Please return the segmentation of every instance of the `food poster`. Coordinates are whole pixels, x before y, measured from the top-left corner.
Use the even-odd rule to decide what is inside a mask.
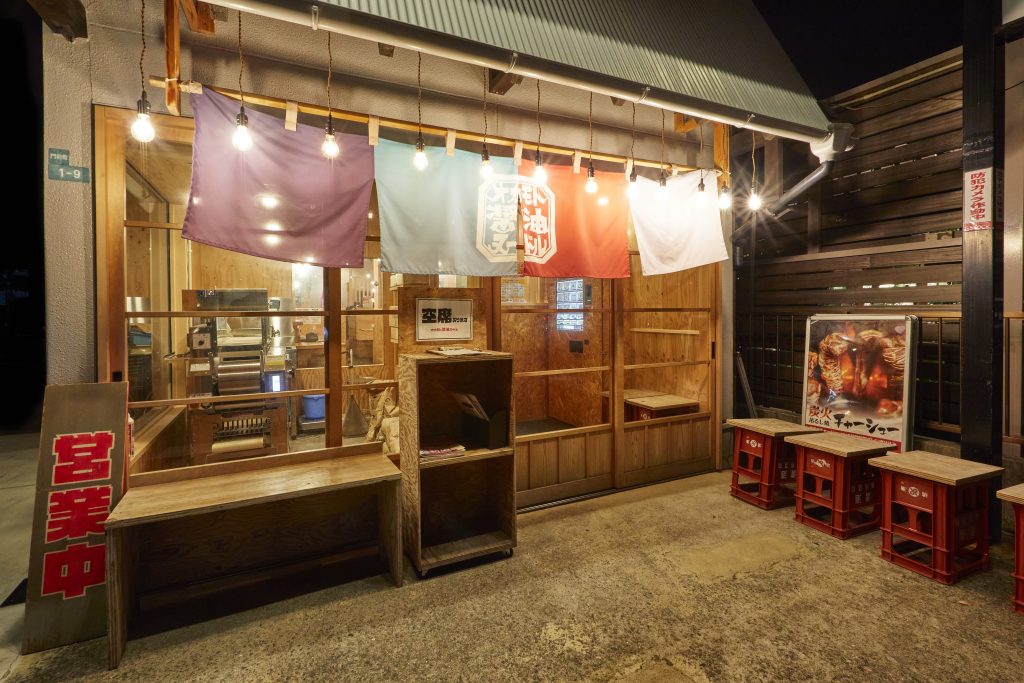
[[[912,430],[914,359],[916,320],[915,316],[889,316],[821,315],[808,318],[806,335],[803,421],[805,425],[893,442],[899,450],[908,450]]]

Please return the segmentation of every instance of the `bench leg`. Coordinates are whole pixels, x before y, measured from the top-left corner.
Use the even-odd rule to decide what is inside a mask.
[[[399,587],[403,586],[403,561],[401,531],[400,481],[383,481],[380,486],[379,505],[379,522],[380,546],[395,585]]]
[[[112,670],[118,667],[123,654],[126,642],[126,629],[127,625],[125,577],[126,568],[125,561],[125,531],[121,529],[107,529],[106,536],[107,629],[108,633],[108,668]]]

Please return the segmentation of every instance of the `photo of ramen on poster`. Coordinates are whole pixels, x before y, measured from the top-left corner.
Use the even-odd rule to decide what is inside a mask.
[[[913,316],[818,315],[808,319],[806,332],[803,421],[805,425],[893,442],[901,450],[908,450],[912,429],[914,361],[913,355],[917,319]]]

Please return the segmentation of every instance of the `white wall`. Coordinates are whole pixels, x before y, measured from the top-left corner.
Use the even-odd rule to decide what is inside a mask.
[[[139,95],[139,1],[89,4],[89,39],[69,43],[44,27],[44,146],[71,150],[71,164],[92,167],[91,103],[133,108]],[[49,383],[64,383],[96,380],[93,186],[46,180],[45,219]],[[246,56],[244,90],[301,101],[326,103],[324,85],[327,60],[326,33],[247,15],[243,16],[243,45]],[[380,57],[375,43],[334,35],[334,106],[398,119],[415,120],[415,53],[397,49],[393,58]],[[481,98],[483,73],[480,68],[429,56],[423,58],[424,123],[482,132]],[[238,74],[236,12],[227,12],[227,22],[217,22],[215,36],[194,35],[182,26],[182,78],[236,89]],[[584,149],[588,145],[586,121],[589,93],[545,83],[542,87],[543,142]],[[490,133],[534,142],[536,137],[534,81],[527,80],[504,96],[492,97]],[[607,97],[594,96],[595,150],[628,156],[630,147],[631,106],[615,107]],[[638,106],[636,157],[660,159],[661,110]],[[146,29],[148,48],[145,67],[146,75],[164,75],[161,4],[148,3]],[[667,162],[697,164],[699,134],[691,132],[689,141],[672,132],[672,114],[666,116],[668,135]],[[155,111],[164,112],[162,90],[149,87],[149,97]],[[709,127],[702,164],[711,165],[713,159]],[[723,316],[731,316],[731,296],[724,298]],[[183,111],[189,115],[188,96],[183,94]],[[722,281],[731,282],[731,268],[727,268]]]

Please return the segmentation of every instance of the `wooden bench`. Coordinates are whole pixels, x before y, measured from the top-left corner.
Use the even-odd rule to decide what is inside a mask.
[[[257,527],[265,545],[259,558],[272,564],[276,553],[287,555],[286,545],[295,543],[292,533],[266,534],[267,525],[272,527],[282,512],[275,507],[273,514],[256,517],[254,506],[302,504],[302,499],[345,491],[376,495],[380,551],[396,586],[402,585],[403,561],[401,541],[400,471],[387,456],[380,452],[380,443],[259,458],[135,475],[131,487],[106,520],[107,566],[108,665],[112,669],[119,665],[127,638],[128,612],[138,598],[136,560],[145,543],[132,544],[135,535],[149,528],[160,538],[159,525],[175,525],[171,530],[164,529],[162,537],[174,536],[174,554],[191,539],[182,537],[182,526],[191,518],[210,519],[211,514],[231,515],[231,510],[252,509],[251,516],[230,519],[237,526]],[[321,509],[330,502],[317,498],[315,508],[320,519],[304,520],[301,515],[309,509],[299,508],[299,517],[292,520],[293,528],[333,521],[330,511]],[[196,523],[214,544],[228,542],[220,536],[228,533],[229,524]],[[198,563],[220,564],[221,554],[204,556],[202,550],[188,560],[193,571]],[[330,531],[312,534],[311,545],[332,537]],[[309,542],[298,550],[309,553]],[[242,572],[257,568],[245,567]],[[241,554],[247,549],[243,542]]]
[[[892,447],[892,443],[836,432],[785,436],[785,441],[796,446],[796,521],[843,540],[876,529],[880,521],[882,508],[878,473],[866,463],[869,456],[882,454]]]
[[[1014,570],[1012,575],[1015,581],[1015,589],[1012,601],[1013,609],[1017,612],[1024,614],[1024,484],[1019,484],[997,491],[998,498],[1006,501],[1012,505],[1015,518],[1015,563]]]
[[[945,584],[951,584],[975,572],[987,570],[990,565],[988,542],[989,479],[1001,476],[1004,468],[923,451],[910,451],[873,458],[868,463],[882,470],[883,480],[882,557],[895,564]]]
[[[785,442],[783,438],[789,435],[820,432],[815,428],[769,418],[752,418],[748,419],[728,419],[727,424],[735,427],[730,495],[764,509],[770,509],[792,504],[796,483],[796,458],[794,446]]]

